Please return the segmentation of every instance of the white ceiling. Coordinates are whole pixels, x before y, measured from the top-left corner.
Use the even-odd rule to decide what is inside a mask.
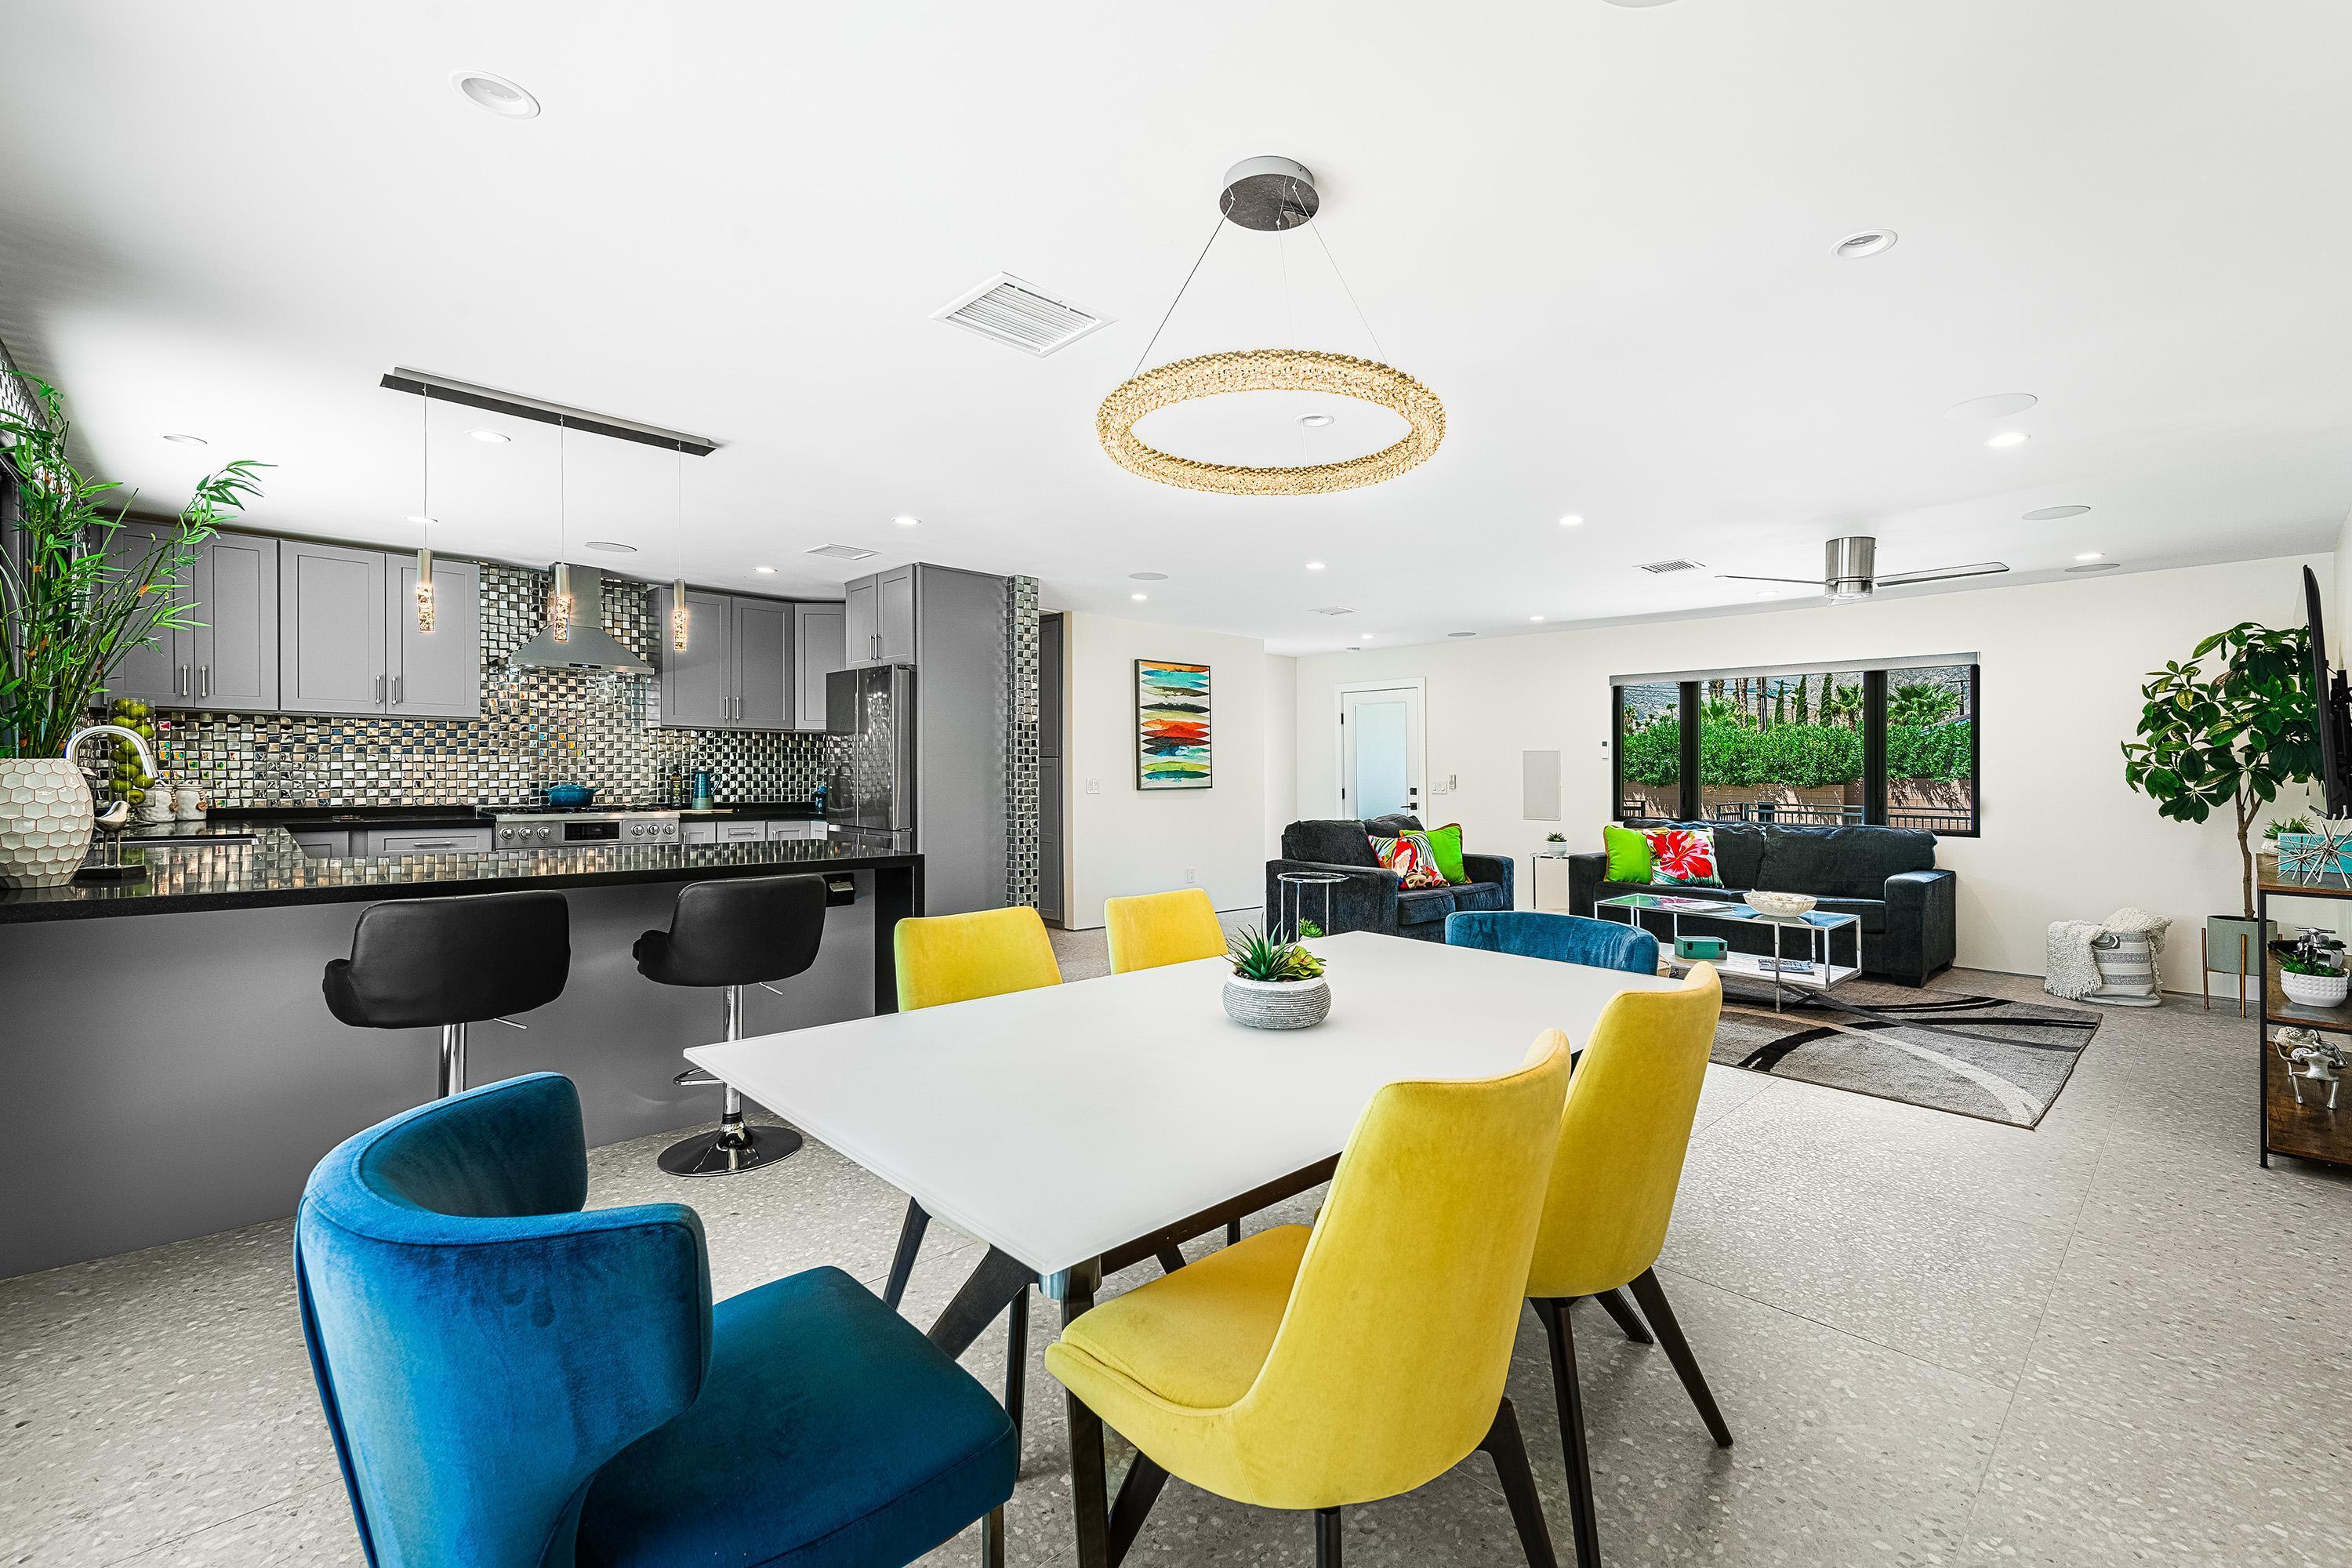
[[[206,465],[241,455],[274,462],[257,525],[405,545],[417,537],[419,401],[375,386],[395,363],[713,436],[722,450],[685,463],[682,532],[671,456],[588,437],[570,441],[569,535],[638,543],[619,569],[771,591],[825,591],[862,568],[803,554],[829,542],[1044,579],[1048,604],[1264,637],[1281,652],[1385,642],[1758,603],[1712,572],[1812,574],[1825,536],[1874,531],[1886,573],[1996,557],[2046,575],[2096,550],[2133,569],[2327,548],[2352,494],[2352,222],[2340,113],[2352,13],[2336,0],[1980,0],[1957,6],[1864,0],[1692,0],[1641,10],[1581,0],[1513,5],[863,5],[15,3],[0,118],[0,340],[67,385],[94,465],[173,505]],[[1420,471],[1368,492],[1273,500],[1196,496],[1132,479],[1096,447],[1094,406],[1128,374],[1207,235],[1223,168],[1262,152],[1297,157],[1322,178],[1321,231],[1387,357],[1445,400],[1445,444]],[[1232,346],[1371,347],[1311,231],[1285,239],[1227,228],[1152,360]],[[435,547],[542,562],[557,553],[554,433],[526,424],[500,448],[464,438],[494,419],[435,409]],[[1294,398],[1172,414],[1150,432],[1193,456],[1278,462],[1377,445],[1369,410],[1303,437]],[[1118,321],[1037,361],[929,320],[929,312],[1003,268]],[[1959,399],[2021,389],[2040,395],[2010,451],[1941,414]],[[507,74],[545,103],[536,120],[494,118],[449,88],[458,67]],[[1832,258],[1834,240],[1881,225],[1903,238],[1876,259]],[[1653,579],[1631,565],[1675,554],[1710,572]],[[2095,510],[2056,524],[2019,516],[2060,502]]]

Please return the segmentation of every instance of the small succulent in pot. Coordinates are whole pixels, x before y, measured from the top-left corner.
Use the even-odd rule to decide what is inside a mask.
[[[2346,952],[2343,943],[2330,932],[2315,929],[2305,931],[2297,939],[2273,942],[2272,951],[2278,966],[2281,989],[2293,1003],[2305,1006],[2329,1007],[2342,1005],[2352,989],[2352,979],[2347,979]]]
[[[1223,1003],[1228,1016],[1247,1026],[1264,1029],[1307,1028],[1324,1020],[1329,1009],[1329,994],[1322,961],[1299,940],[1284,940],[1255,928],[1245,928],[1232,936],[1227,954],[1233,969],[1223,987]]]

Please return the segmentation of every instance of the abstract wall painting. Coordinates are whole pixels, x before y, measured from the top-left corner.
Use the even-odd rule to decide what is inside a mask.
[[[1139,735],[1138,788],[1143,790],[1209,788],[1213,785],[1209,665],[1136,659]]]

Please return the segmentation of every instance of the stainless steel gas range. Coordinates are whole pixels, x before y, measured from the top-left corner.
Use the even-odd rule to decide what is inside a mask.
[[[568,810],[543,807],[488,812],[496,824],[495,841],[497,848],[583,848],[614,846],[679,845],[682,841],[681,814],[675,809],[594,806]]]

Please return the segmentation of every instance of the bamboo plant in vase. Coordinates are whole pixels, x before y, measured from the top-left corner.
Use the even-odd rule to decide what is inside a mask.
[[[92,797],[82,770],[67,754],[68,741],[86,728],[113,671],[132,650],[200,624],[175,589],[216,527],[258,494],[257,462],[241,459],[200,480],[173,524],[137,555],[110,548],[133,497],[113,483],[88,478],[68,458],[69,426],[58,389],[31,377],[22,378],[36,392],[41,417],[25,418],[0,405],[0,457],[15,491],[15,521],[0,533],[0,605],[6,630],[5,664],[0,664],[0,886],[46,887],[70,881],[86,851],[92,826]],[[126,728],[105,728],[142,744]]]

